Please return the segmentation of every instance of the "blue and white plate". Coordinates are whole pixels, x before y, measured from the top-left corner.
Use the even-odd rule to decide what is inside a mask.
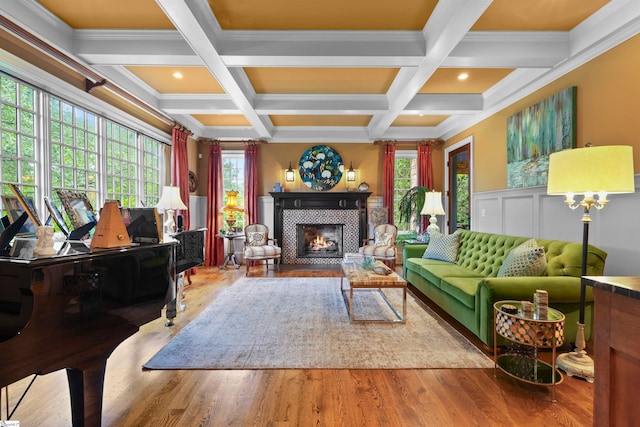
[[[325,191],[334,187],[341,179],[344,169],[344,165],[341,157],[338,152],[326,145],[317,145],[306,150],[301,157],[299,163],[299,173],[304,184],[316,191]]]

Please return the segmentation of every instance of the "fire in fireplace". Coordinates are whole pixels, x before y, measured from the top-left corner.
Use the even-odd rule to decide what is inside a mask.
[[[297,224],[297,257],[326,258],[341,258],[343,255],[343,224]]]

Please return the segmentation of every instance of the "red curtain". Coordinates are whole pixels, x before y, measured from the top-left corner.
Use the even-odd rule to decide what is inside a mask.
[[[180,188],[180,195],[184,204],[189,208],[189,176],[188,153],[187,144],[188,134],[180,129],[174,128],[172,134],[171,166],[172,174],[172,184]],[[190,226],[189,209],[180,212],[183,216],[183,224],[185,230],[189,230]]]
[[[419,145],[417,154],[418,172],[418,185],[433,190],[433,174],[431,158],[431,147],[426,145]],[[425,230],[428,225],[428,221],[427,216],[420,216],[420,230]]]
[[[258,146],[254,144],[247,144],[244,148],[244,160],[245,164],[244,189],[245,218],[247,219],[246,225],[253,224],[259,222],[258,213],[258,173],[257,166]]]
[[[384,149],[383,166],[383,189],[382,193],[383,197],[383,206],[388,208],[388,223],[393,225],[394,207],[394,182],[395,160],[395,146],[391,145],[385,145]]]
[[[224,259],[224,239],[215,237],[223,226],[223,218],[219,211],[224,204],[223,184],[222,173],[222,150],[219,144],[210,146],[209,159],[208,185],[207,188],[207,225],[205,255],[205,265],[210,266],[219,265],[223,263]]]

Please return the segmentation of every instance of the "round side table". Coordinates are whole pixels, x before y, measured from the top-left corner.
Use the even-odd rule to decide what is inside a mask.
[[[549,307],[546,319],[539,319],[535,317],[525,317],[522,311],[522,305],[520,301],[499,301],[494,304],[494,369],[498,368],[511,377],[531,384],[552,386],[551,402],[555,402],[555,385],[561,383],[563,378],[561,373],[556,367],[556,348],[564,343],[564,329],[565,317],[563,313]],[[497,336],[502,336],[514,344],[508,348],[506,353],[498,356],[497,347]],[[538,359],[538,350],[546,348],[552,348],[552,363],[549,364]],[[518,314],[512,314],[502,311],[502,306],[506,304],[514,306],[518,309]]]

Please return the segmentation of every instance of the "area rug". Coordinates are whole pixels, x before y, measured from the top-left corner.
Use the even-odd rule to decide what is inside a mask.
[[[494,366],[492,361],[415,297],[407,294],[407,319],[405,324],[351,324],[340,289],[340,278],[242,278],[221,294],[142,367],[149,369],[277,369],[281,368],[322,369],[372,369],[489,368]],[[377,318],[392,314],[377,292],[357,291],[354,312],[361,318]],[[401,308],[401,290],[386,290],[386,296]]]

